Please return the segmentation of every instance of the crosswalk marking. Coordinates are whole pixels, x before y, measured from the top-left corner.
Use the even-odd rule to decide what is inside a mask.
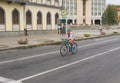
[[[15,80],[2,77],[0,77],[0,83],[23,83]]]

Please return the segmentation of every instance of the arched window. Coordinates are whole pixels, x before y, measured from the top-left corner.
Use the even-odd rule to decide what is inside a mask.
[[[37,15],[37,24],[42,24],[42,16],[41,12],[38,12]]]
[[[0,24],[5,24],[5,13],[3,9],[1,7],[0,9]]]
[[[16,10],[13,10],[12,15],[13,20],[12,18],[13,25],[14,24],[19,24],[19,14],[18,10],[14,9]]]
[[[55,15],[55,24],[57,24],[57,20],[59,19],[59,16],[57,12]]]
[[[47,25],[51,25],[51,15],[48,11],[47,16]]]
[[[31,12],[28,10],[26,14],[26,24],[32,24],[32,19]]]

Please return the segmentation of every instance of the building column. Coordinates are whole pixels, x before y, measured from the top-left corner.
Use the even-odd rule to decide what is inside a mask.
[[[91,25],[92,15],[91,6],[92,8],[92,1],[90,0],[86,0],[86,24]]]
[[[47,25],[46,24],[46,18],[47,20],[46,16],[47,12],[45,11],[40,12],[42,13],[42,27],[43,25],[42,29],[45,30],[46,30]]]
[[[73,15],[72,14],[73,19],[72,17],[72,23],[75,24],[74,19],[75,21],[74,16],[75,9],[74,2],[75,4],[74,0],[72,0],[73,5],[72,3],[73,7],[73,11],[72,9]]]
[[[77,0],[77,24],[83,24],[83,0]]]
[[[92,19],[93,25],[95,25],[95,19]]]
[[[70,0],[69,1],[69,8],[68,12],[69,12],[68,16],[70,16],[71,7],[70,9],[71,6],[70,1]]]
[[[66,8],[66,0],[65,1],[65,10]]]
[[[55,5],[55,1],[53,0],[51,0],[51,5]]]

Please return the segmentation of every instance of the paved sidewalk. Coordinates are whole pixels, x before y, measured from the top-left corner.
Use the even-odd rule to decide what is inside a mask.
[[[18,48],[25,48],[37,46],[52,44],[59,43],[62,41],[60,35],[58,34],[52,33],[54,34],[39,35],[31,35],[19,37],[2,38],[0,38],[0,51],[5,50],[13,49]],[[82,35],[86,34],[90,34],[90,38],[99,37],[100,35],[100,34],[99,30],[95,29],[97,30],[73,30],[74,36],[75,34],[75,38],[76,40],[87,39]],[[19,44],[17,41],[20,39],[24,39],[22,38],[26,38],[28,39],[28,43],[26,44]],[[112,31],[115,31],[120,32],[119,30],[104,30],[104,32],[108,35],[112,33],[114,32]]]
[[[25,48],[30,47],[43,45],[48,44],[55,42],[57,42],[61,41],[61,40],[58,34],[48,34],[46,35],[29,35],[31,36],[27,35],[29,36],[14,37],[4,38],[0,38],[0,51],[3,50],[11,49],[20,48]],[[17,42],[19,39],[23,39],[26,38],[28,39],[28,43],[26,44],[20,44]]]

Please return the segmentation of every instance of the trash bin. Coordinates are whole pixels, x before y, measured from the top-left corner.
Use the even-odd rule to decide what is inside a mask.
[[[28,29],[24,28],[24,32],[25,36],[29,35],[27,34],[27,30]]]

